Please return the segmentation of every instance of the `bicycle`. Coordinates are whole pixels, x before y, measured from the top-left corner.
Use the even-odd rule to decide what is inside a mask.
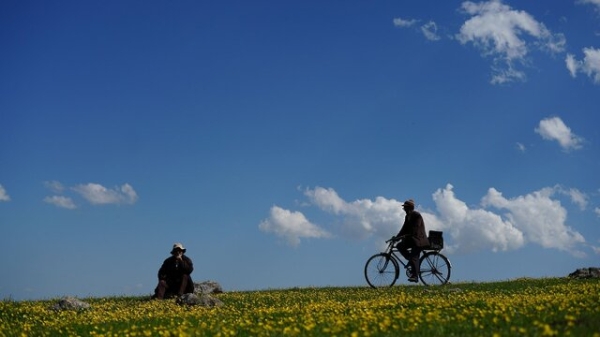
[[[400,269],[400,263],[404,268],[408,277],[412,274],[412,269],[407,262],[405,263],[399,251],[395,246],[399,240],[393,237],[385,242],[388,243],[387,249],[383,252],[371,256],[367,261],[364,268],[364,274],[367,282],[372,288],[389,287],[393,286],[399,277]],[[430,246],[423,249],[423,254],[419,259],[420,269],[419,278],[424,285],[442,285],[447,283],[451,274],[451,264],[447,257],[440,253],[443,246],[443,239],[441,239],[441,232],[438,232],[440,241],[432,242],[432,231],[430,231]]]

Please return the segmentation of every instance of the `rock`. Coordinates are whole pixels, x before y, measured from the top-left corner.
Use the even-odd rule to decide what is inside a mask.
[[[592,267],[588,268],[582,268],[578,269],[572,273],[570,273],[568,277],[573,278],[579,279],[596,278],[600,278],[600,268]]]
[[[51,307],[51,309],[56,311],[67,310],[76,310],[76,311],[89,309],[91,306],[87,303],[77,299],[73,297],[64,297],[57,303]]]
[[[214,294],[223,293],[223,290],[221,286],[218,282],[212,281],[205,281],[203,282],[194,284],[194,293],[199,294]]]
[[[194,293],[189,293],[181,296],[177,301],[178,304],[183,305],[195,306],[196,305],[207,307],[220,307],[224,305],[222,301],[218,299],[206,294],[202,294],[198,295]]]

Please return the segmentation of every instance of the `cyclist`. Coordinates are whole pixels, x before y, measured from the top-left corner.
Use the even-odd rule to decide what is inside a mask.
[[[395,246],[406,260],[407,258],[411,273],[408,279],[411,282],[418,282],[419,268],[419,258],[422,250],[429,245],[429,242],[426,233],[424,221],[422,216],[419,212],[415,211],[415,204],[414,200],[410,199],[403,203],[403,208],[406,213],[404,222],[399,232],[394,238],[394,240],[402,240]]]

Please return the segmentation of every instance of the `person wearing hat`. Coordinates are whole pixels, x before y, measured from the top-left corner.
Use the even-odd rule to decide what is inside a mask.
[[[410,267],[411,273],[408,280],[411,282],[418,282],[419,268],[419,258],[422,250],[429,245],[429,242],[426,233],[424,221],[422,216],[419,212],[415,211],[415,204],[413,200],[409,199],[402,204],[403,208],[406,213],[405,219],[400,231],[394,238],[396,240],[402,240],[397,243],[396,247],[405,259],[407,259]]]
[[[151,298],[160,299],[169,298],[175,296],[180,296],[186,293],[194,293],[194,285],[190,275],[193,270],[193,264],[191,259],[183,254],[187,251],[181,243],[175,243],[171,251],[171,256],[164,261],[158,272],[158,276],[159,282],[155,290],[155,294]]]

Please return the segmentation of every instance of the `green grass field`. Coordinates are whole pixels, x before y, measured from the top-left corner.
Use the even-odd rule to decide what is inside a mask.
[[[147,298],[131,297],[91,298],[81,299],[91,304],[92,308],[84,311],[53,311],[48,309],[58,300],[30,301],[2,301],[0,307],[0,336],[290,336],[600,336],[600,279],[580,280],[549,278],[545,279],[526,279],[489,283],[459,283],[439,287],[403,286],[377,290],[364,287],[334,288],[306,288],[223,293],[214,296],[225,302],[223,307],[211,308],[178,306],[174,300],[152,301]]]

